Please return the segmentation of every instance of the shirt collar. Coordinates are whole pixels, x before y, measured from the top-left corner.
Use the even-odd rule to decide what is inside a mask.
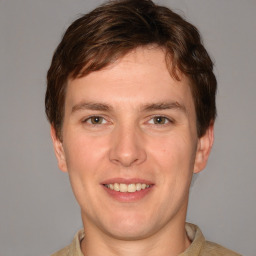
[[[200,229],[195,225],[190,223],[186,223],[185,227],[187,235],[191,242],[191,245],[182,253],[178,256],[187,256],[191,255],[195,256],[199,255],[201,249],[205,241],[205,239]],[[80,256],[84,256],[81,250],[80,243],[81,242],[85,235],[84,230],[79,230],[81,231],[78,231],[73,240],[73,241],[69,247],[67,256],[75,256],[73,255]]]
[[[186,223],[185,227],[187,235],[191,242],[190,246],[182,253],[178,256],[187,256],[191,255],[195,256],[199,255],[204,243],[205,243],[205,239],[201,231],[198,226],[195,225],[190,223]]]

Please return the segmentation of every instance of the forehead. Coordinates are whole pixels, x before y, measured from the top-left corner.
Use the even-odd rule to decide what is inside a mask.
[[[141,104],[175,101],[182,104],[184,103],[188,109],[194,108],[192,96],[189,84],[189,80],[185,75],[179,74],[180,78],[180,81],[172,77],[166,65],[166,58],[164,50],[159,47],[151,46],[138,48],[130,52],[110,65],[101,70],[93,72],[84,77],[68,81],[68,85],[66,95],[66,105],[73,105],[84,100],[93,102],[98,101],[115,104],[129,102],[134,106]]]

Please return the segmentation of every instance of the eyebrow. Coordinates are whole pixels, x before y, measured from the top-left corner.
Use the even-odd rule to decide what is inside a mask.
[[[149,111],[164,110],[173,109],[180,110],[185,113],[187,113],[185,106],[176,101],[174,102],[169,102],[151,103],[143,105],[140,109],[140,111],[144,111],[148,112]],[[82,102],[77,104],[72,107],[72,113],[77,111],[84,110],[107,111],[112,111],[113,109],[113,107],[105,103],[89,102]]]
[[[77,104],[72,107],[72,113],[80,110],[93,110],[104,111],[108,111],[112,110],[112,107],[110,105],[102,103],[96,103],[86,102],[82,102]]]
[[[142,110],[145,111],[164,110],[173,109],[175,109],[180,110],[185,113],[187,113],[187,111],[184,105],[180,104],[180,103],[176,101],[174,102],[163,102],[159,103],[147,104],[144,106],[143,106]]]

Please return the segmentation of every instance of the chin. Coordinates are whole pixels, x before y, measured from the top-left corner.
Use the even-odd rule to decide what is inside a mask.
[[[134,216],[115,218],[109,222],[108,223],[105,227],[104,229],[106,230],[108,234],[117,239],[122,240],[137,240],[142,239],[150,235],[150,233],[153,233],[152,221],[148,220],[143,216],[138,216],[132,215]]]
[[[150,235],[145,228],[139,227],[134,228],[130,227],[123,227],[118,226],[117,228],[108,231],[109,235],[116,239],[121,240],[127,241],[136,240],[140,240],[150,236]]]

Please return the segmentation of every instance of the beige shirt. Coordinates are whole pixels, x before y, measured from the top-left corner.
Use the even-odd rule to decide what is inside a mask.
[[[182,253],[178,256],[233,256],[237,256],[241,255],[236,253],[217,244],[212,242],[206,241],[200,229],[195,225],[188,223],[187,222],[185,227],[188,236],[191,241],[191,245]],[[75,236],[71,244],[63,249],[52,255],[50,256],[84,256],[81,250],[80,246],[80,242],[84,237],[85,235],[83,230],[80,230]]]

